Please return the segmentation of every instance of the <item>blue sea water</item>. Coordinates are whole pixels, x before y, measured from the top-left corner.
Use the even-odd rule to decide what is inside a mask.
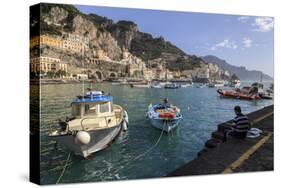
[[[131,88],[128,86],[114,86],[109,83],[102,83],[93,85],[96,90],[102,90],[111,94],[114,99],[114,103],[123,106],[128,113],[129,117],[129,128],[127,132],[122,132],[115,142],[111,146],[104,150],[94,154],[90,159],[86,160],[78,156],[71,155],[68,165],[60,183],[66,183],[128,179],[150,178],[163,176],[172,171],[196,157],[197,153],[203,148],[205,141],[209,139],[212,131],[216,129],[218,124],[234,118],[233,107],[240,104],[244,113],[248,113],[264,107],[268,105],[273,104],[273,100],[248,101],[232,99],[227,99],[219,97],[215,88],[202,88],[190,87],[173,90],[146,88]],[[71,101],[78,95],[82,95],[82,84],[59,84],[55,85],[41,85],[41,119],[40,131],[41,135],[40,152],[40,172],[42,184],[55,184],[63,169],[69,152],[64,146],[60,145],[55,149],[55,142],[48,137],[48,133],[49,127],[56,126],[58,118],[63,119],[70,114],[71,110],[70,105]],[[156,129],[151,126],[145,115],[147,108],[150,103],[160,103],[164,97],[169,97],[169,101],[180,108],[183,118],[178,128],[170,133],[161,135],[161,131]],[[151,151],[142,156],[149,148],[153,148]],[[161,138],[157,145],[155,145],[160,136]]]

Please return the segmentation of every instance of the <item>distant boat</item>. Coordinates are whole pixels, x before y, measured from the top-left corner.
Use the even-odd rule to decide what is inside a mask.
[[[131,84],[131,87],[142,88],[149,88],[152,86],[149,84]]]
[[[121,83],[119,82],[112,82],[111,85],[121,85]]]
[[[99,91],[92,91],[83,96],[79,96],[71,103],[72,111],[72,117],[68,118],[64,121],[59,121],[60,128],[55,130],[51,130],[49,136],[52,139],[57,141],[65,146],[76,154],[82,156],[86,158],[93,153],[104,149],[117,137],[122,129],[127,131],[128,119],[128,115],[126,111],[120,106],[113,103],[113,98],[109,95],[105,95]]]
[[[147,113],[147,117],[150,119],[152,126],[163,131],[168,132],[175,128],[179,125],[179,123],[182,118],[182,116],[180,112],[180,109],[175,106],[168,106],[168,107],[161,104],[158,104],[154,105],[150,104],[148,107]]]
[[[167,89],[176,89],[180,88],[180,85],[175,83],[170,83],[172,84],[165,84],[164,88]]]
[[[217,87],[224,87],[224,84],[222,83],[212,83],[208,84],[208,87],[212,88]]]
[[[230,86],[230,87],[239,88],[241,84],[240,80],[236,79],[238,80],[235,80],[231,81]]]
[[[160,84],[153,84],[152,83],[151,88],[159,88],[157,89],[162,88]]]
[[[245,100],[257,100],[261,99],[261,98],[258,93],[252,93],[251,94],[250,89],[247,88],[249,87],[245,87],[241,89],[244,91],[242,91],[239,89],[235,91],[229,91],[222,89],[218,89],[217,92],[220,96],[228,98],[231,98]],[[243,92],[247,90],[250,92]]]
[[[182,87],[180,88],[186,88],[192,86],[194,84],[188,83],[184,84],[179,85]]]
[[[196,85],[196,88],[202,88],[206,87],[206,84],[200,84]]]
[[[260,93],[260,97],[263,99],[273,99],[273,93],[269,92],[265,92],[261,94]]]

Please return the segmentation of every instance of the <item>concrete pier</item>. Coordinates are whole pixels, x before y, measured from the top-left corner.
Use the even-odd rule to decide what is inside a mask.
[[[212,138],[206,142],[205,147],[198,153],[198,157],[167,175],[166,177],[195,175],[217,174],[226,173],[244,172],[265,171],[269,171],[273,170],[273,136],[274,138],[273,129],[274,129],[273,122],[273,104],[257,111],[247,114],[253,127],[261,129],[264,132],[257,138],[248,138],[241,140],[230,137],[225,141],[223,136],[225,130],[229,129],[229,121],[218,125],[217,131],[213,132],[211,136]]]

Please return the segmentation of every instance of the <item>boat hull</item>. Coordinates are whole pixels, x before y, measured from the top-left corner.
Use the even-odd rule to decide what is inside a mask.
[[[75,135],[70,134],[55,136],[51,136],[54,138],[53,139],[67,147],[68,149],[72,151],[77,155],[83,156],[85,159],[93,153],[97,152],[106,148],[119,134],[122,129],[122,126],[120,122],[120,124],[114,127],[107,128],[88,131],[87,132],[90,136],[90,143],[83,145],[75,142]]]
[[[175,128],[179,125],[180,119],[173,120],[159,119],[150,119],[151,123],[152,126],[158,129],[162,130],[166,132],[169,132]]]
[[[243,100],[257,100],[261,99],[260,96],[256,95],[249,95],[238,93],[237,93],[226,91],[219,89],[218,91],[217,89],[218,95],[219,93],[221,97],[230,98],[238,99]]]

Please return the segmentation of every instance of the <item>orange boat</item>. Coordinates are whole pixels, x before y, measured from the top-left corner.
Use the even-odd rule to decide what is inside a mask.
[[[221,95],[219,96],[230,98],[234,98],[244,100],[258,100],[262,98],[257,94],[249,94],[241,92],[233,91],[227,91],[222,89],[218,89],[217,92]]]

